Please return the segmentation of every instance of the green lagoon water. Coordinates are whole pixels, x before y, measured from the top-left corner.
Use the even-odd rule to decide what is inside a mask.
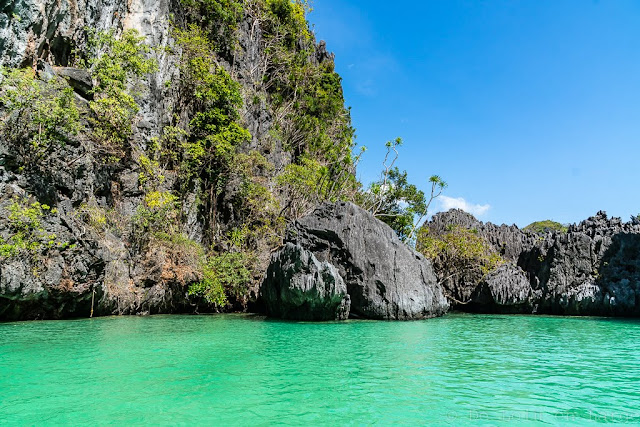
[[[588,318],[472,315],[454,315],[418,322],[349,321],[341,323],[304,323],[273,321],[250,315],[194,316],[115,317],[67,321],[43,321],[0,324],[0,424],[13,425],[157,425],[313,425],[360,424],[505,425],[575,425],[613,423],[640,424],[640,321]]]

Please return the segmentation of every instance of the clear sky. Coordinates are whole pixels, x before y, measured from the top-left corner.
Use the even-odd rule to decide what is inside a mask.
[[[401,136],[404,141],[398,165],[408,171],[410,180],[426,190],[428,176],[438,174],[450,184],[438,208],[464,204],[481,220],[524,226],[535,220],[551,219],[564,223],[577,222],[602,210],[626,220],[640,210],[640,0],[605,0],[437,1],[315,0],[309,19],[319,40],[326,40],[328,49],[336,53],[336,69],[342,75],[347,105],[352,107],[352,117],[358,143],[369,148],[357,172],[365,183],[378,176],[386,141]]]

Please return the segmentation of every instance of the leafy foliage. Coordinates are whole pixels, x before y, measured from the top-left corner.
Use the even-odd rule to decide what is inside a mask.
[[[485,239],[478,235],[477,230],[469,229],[458,226],[452,226],[447,232],[439,236],[431,236],[428,227],[422,227],[418,233],[416,249],[427,257],[435,261],[437,267],[451,273],[445,279],[471,274],[483,276],[505,262],[502,258],[488,243]]]
[[[179,215],[178,204],[177,205],[178,197],[169,191],[152,191],[145,194],[143,205],[140,205],[134,218],[134,223],[140,234],[154,234],[160,232],[171,234],[177,231]]]
[[[562,233],[566,233],[568,229],[567,227],[557,222],[550,220],[540,221],[534,222],[525,227],[524,230],[531,231],[537,233],[544,233],[554,231]]]
[[[10,232],[10,236],[0,245],[0,257],[10,257],[25,254],[35,254],[45,247],[63,246],[57,240],[56,233],[47,233],[43,227],[42,220],[46,213],[56,213],[55,209],[51,209],[48,205],[37,202],[28,203],[20,201],[16,199],[9,207],[8,224]]]
[[[245,254],[241,253],[226,252],[210,257],[203,269],[204,275],[203,280],[190,286],[188,293],[193,296],[203,297],[206,301],[219,307],[223,307],[227,304],[229,296],[239,297],[245,293],[248,285],[251,280],[251,272],[247,267],[248,261]]]
[[[296,202],[284,207],[283,214],[292,219],[305,210],[299,208],[303,198],[309,204],[327,200],[337,200],[347,198],[356,192],[358,184],[354,176],[354,158],[352,154],[354,131],[351,125],[349,110],[345,108],[340,76],[335,72],[332,58],[327,55],[317,56],[315,41],[304,16],[309,9],[307,1],[273,0],[254,0],[246,3],[245,8],[247,13],[262,30],[261,37],[264,60],[256,70],[253,79],[253,86],[257,93],[266,93],[275,118],[275,131],[293,156],[293,165],[283,173],[282,182],[286,195],[292,195]],[[317,188],[306,197],[298,192],[300,181],[306,179],[298,172],[312,164],[314,169],[311,175],[318,176]]]
[[[197,25],[205,31],[213,42],[212,47],[219,53],[228,55],[233,46],[234,39],[234,32],[240,19],[241,19],[243,10],[242,1],[236,0],[180,0],[181,3],[184,8],[187,20],[192,24]]]
[[[199,181],[207,194],[209,223],[213,224],[217,200],[231,174],[237,147],[250,138],[250,134],[239,122],[238,108],[243,104],[239,85],[226,70],[217,64],[212,46],[205,33],[194,24],[183,30],[177,29],[175,33],[176,39],[182,50],[181,69],[184,76],[184,91],[191,96],[193,113],[191,117],[188,130],[184,135],[181,170],[181,177],[185,185],[189,186]]]
[[[153,59],[148,57],[152,49],[145,43],[145,39],[134,28],[124,32],[120,38],[116,38],[113,31],[89,34],[90,58],[88,62],[89,69],[96,84],[93,90],[95,99],[90,102],[90,107],[95,116],[92,121],[94,134],[104,153],[112,160],[120,160],[125,154],[125,144],[132,134],[132,126],[139,109],[137,102],[129,89],[129,85],[136,82],[142,77],[157,70],[157,62]]]
[[[233,201],[238,213],[238,222],[232,231],[232,235],[242,229],[242,239],[231,239],[234,246],[241,250],[246,250],[256,247],[259,240],[266,239],[269,246],[275,247],[281,243],[281,237],[283,233],[285,222],[282,216],[280,203],[271,190],[273,184],[268,176],[273,172],[274,167],[265,157],[256,151],[252,151],[247,154],[241,153],[236,156],[234,167],[241,179],[240,191],[235,194]]]
[[[165,181],[165,177],[160,167],[159,161],[148,157],[142,153],[138,159],[141,169],[138,176],[138,182],[142,188],[149,188],[154,190]]]
[[[7,70],[1,69],[2,79],[0,83],[0,105],[4,108],[3,120],[0,126],[1,136],[11,143],[22,164],[36,165],[50,154],[57,147],[64,144],[79,131],[79,112],[74,100],[73,90],[61,79],[53,78],[47,81],[38,81],[32,69],[19,69]]]
[[[293,218],[301,217],[316,204],[318,200],[324,199],[323,194],[319,191],[318,184],[323,177],[327,175],[327,170],[316,160],[307,157],[303,157],[298,164],[294,163],[287,165],[281,174],[277,176],[276,181],[278,185],[288,190],[287,208]]]
[[[386,143],[387,152],[383,164],[383,169],[380,179],[370,184],[367,190],[360,195],[360,204],[378,218],[393,228],[401,239],[408,243],[413,243],[416,231],[428,213],[430,205],[442,192],[448,185],[437,175],[430,176],[429,181],[431,188],[430,197],[428,201],[424,193],[408,181],[407,173],[394,166],[398,156],[397,148],[402,145],[402,140],[398,138],[394,141],[390,141]]]
[[[99,205],[94,196],[86,202],[80,205],[75,212],[76,216],[87,224],[96,232],[100,235],[104,235],[108,231],[118,236],[122,236],[128,225],[128,219],[117,209]]]

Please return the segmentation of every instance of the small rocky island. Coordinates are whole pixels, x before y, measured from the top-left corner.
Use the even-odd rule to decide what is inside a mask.
[[[444,213],[437,214],[427,226],[432,234],[439,235],[445,234],[453,226],[475,231],[504,261],[500,266],[482,277],[476,274],[453,274],[451,267],[435,260],[440,279],[448,294],[454,300],[453,309],[489,313],[530,313],[568,315],[640,316],[640,223],[635,219],[624,224],[620,218],[609,218],[603,211],[577,224],[570,225],[567,230],[556,230],[537,233],[511,226],[482,223],[469,214],[459,210],[452,210]]]

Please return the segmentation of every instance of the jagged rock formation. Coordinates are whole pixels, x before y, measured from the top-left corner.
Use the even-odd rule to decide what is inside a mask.
[[[456,309],[472,311],[508,313],[540,313],[572,315],[640,316],[640,225],[632,223],[624,223],[618,218],[608,218],[604,211],[576,225],[571,225],[566,233],[554,232],[539,234],[522,230],[517,227],[480,222],[470,215],[459,210],[452,210],[445,213],[438,213],[428,225],[431,234],[436,235],[446,232],[448,226],[455,225],[476,230],[487,242],[507,260],[506,264],[482,278],[468,276],[464,274],[453,276],[446,266],[440,266],[438,273],[444,286],[456,302]]]
[[[345,283],[335,267],[327,262],[319,262],[312,252],[292,243],[288,243],[274,255],[267,271],[265,281],[268,285],[262,287],[262,298],[264,299],[267,313],[271,316],[287,319],[306,320],[343,320],[348,318],[350,307],[350,300]]]
[[[444,314],[448,308],[448,303],[436,279],[429,261],[402,242],[391,228],[366,211],[351,203],[342,202],[334,204],[323,204],[310,214],[300,219],[288,230],[286,241],[313,253],[318,260],[334,265],[345,283],[350,300],[350,315],[354,317],[405,320],[427,318]],[[267,305],[272,304],[274,290],[284,285],[268,275],[262,286],[262,295],[267,301]],[[297,306],[299,301],[282,299],[280,304]],[[281,249],[287,254],[290,250],[290,245]],[[273,260],[278,260],[282,255],[276,255]],[[290,283],[291,287],[297,287],[297,283]]]

